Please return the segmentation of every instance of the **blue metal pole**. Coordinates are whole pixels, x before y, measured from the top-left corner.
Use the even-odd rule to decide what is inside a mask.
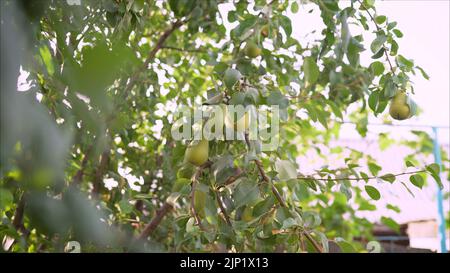
[[[446,242],[445,225],[445,221],[443,209],[443,197],[441,189],[440,189],[438,185],[437,190],[437,195],[438,215],[439,235],[440,239],[440,243],[441,253],[446,253],[447,251]],[[434,135],[433,142],[433,150],[435,162],[437,164],[440,166],[442,165],[440,149],[438,139],[438,130],[436,127],[432,127]]]

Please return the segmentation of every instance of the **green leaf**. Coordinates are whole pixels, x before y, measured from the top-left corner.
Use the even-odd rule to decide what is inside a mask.
[[[384,217],[381,217],[381,223],[382,223],[391,229],[397,232],[398,233],[400,233],[400,225],[394,220],[392,218],[386,217],[382,216]]]
[[[383,56],[384,52],[385,52],[384,48],[382,48],[370,58],[375,59],[377,59]]]
[[[403,37],[403,33],[399,30],[398,29],[395,29],[391,31],[399,38],[402,38]]]
[[[228,155],[224,155],[219,158],[219,159],[215,161],[211,168],[215,182],[219,185],[223,184],[229,177],[235,174],[236,170],[233,166],[233,160],[232,156]]]
[[[289,37],[290,37],[292,33],[292,29],[291,20],[290,21],[289,17],[283,15],[281,16],[280,17],[280,22],[281,26],[284,30],[288,38]]]
[[[399,207],[389,204],[388,205],[387,203],[386,208],[396,212],[399,213],[401,212],[401,209]]]
[[[440,168],[438,164],[437,163],[433,163],[431,164],[425,166],[427,167],[425,167],[427,171],[428,171],[432,174],[434,174],[438,175],[440,172]]]
[[[278,173],[278,176],[280,180],[288,180],[297,178],[297,169],[295,165],[291,162],[287,160],[277,160],[275,163],[275,168]]]
[[[396,59],[398,64],[399,64],[400,67],[404,67],[409,69],[409,70],[413,68],[414,64],[412,60],[409,60],[404,57],[405,56],[399,55],[398,55]]]
[[[40,52],[41,57],[43,61],[49,75],[51,76],[53,75],[55,71],[52,58],[50,51],[47,46],[41,46],[39,50]]]
[[[375,187],[368,185],[366,185],[365,188],[365,190],[370,197],[374,200],[379,200],[381,197],[380,193]]]
[[[430,78],[428,74],[424,71],[424,69],[418,66],[414,67],[419,70],[424,78],[427,80],[431,79]]]
[[[293,13],[297,13],[299,9],[298,3],[296,1],[292,3],[291,6],[291,12]]]
[[[360,175],[366,183],[367,183],[369,179],[368,180],[368,176],[364,171],[363,173],[361,170]]]
[[[399,48],[398,43],[394,40],[391,41],[390,55],[393,56],[397,55],[398,49]]]
[[[389,174],[386,174],[380,177],[381,179],[389,182],[392,183],[395,181],[396,177],[392,174],[388,173]]]
[[[422,189],[423,185],[424,185],[424,181],[423,177],[419,174],[415,174],[411,176],[410,177],[409,179],[412,184],[421,189]]]
[[[248,179],[242,179],[236,187],[233,193],[233,197],[235,201],[235,207],[238,208],[244,205],[248,205],[249,206],[254,205],[259,199],[260,201],[260,194],[259,189],[257,184],[252,181]]]
[[[370,66],[370,68],[372,72],[375,76],[379,76],[379,75],[383,74],[383,73],[385,69],[384,64],[378,61],[374,61]]]
[[[127,214],[131,213],[133,209],[133,206],[127,201],[129,200],[122,199],[118,204],[122,213]]]
[[[291,218],[288,218],[283,221],[281,229],[287,229],[293,227],[298,226],[298,223],[294,220],[296,219],[294,219],[290,217]]]
[[[353,253],[357,252],[353,246],[353,245],[348,242],[342,238],[339,237],[335,239],[335,241],[341,249],[342,252],[347,253]]]
[[[0,188],[0,207],[2,212],[3,210],[7,211],[12,207],[14,198],[10,191],[6,189]]]
[[[443,185],[439,173],[440,175],[440,168],[438,164],[434,163],[433,163],[431,164],[430,164],[425,167],[426,169],[434,179],[441,189],[443,188]]]
[[[387,36],[383,35],[378,35],[376,39],[374,39],[370,46],[372,52],[375,53],[379,52],[383,47],[383,46],[387,39]]]
[[[375,17],[375,20],[377,24],[381,24],[385,22],[387,18],[385,17],[387,16],[382,15],[378,15],[380,16]]]
[[[407,160],[406,161],[405,163],[407,167],[415,167],[415,166],[411,161]]]
[[[371,175],[377,176],[379,172],[382,168],[378,165],[376,163],[370,162],[368,163],[368,167],[370,171],[373,174]]]
[[[305,79],[309,84],[310,85],[314,84],[318,79],[319,77],[319,69],[315,61],[312,57],[307,57],[304,59],[303,66],[303,70],[305,75]]]
[[[267,98],[267,104],[270,105],[277,105],[282,109],[287,108],[289,105],[289,100],[278,90],[271,92],[269,96]]]
[[[395,22],[391,22],[387,25],[387,29],[390,30],[396,27],[397,26],[397,22],[393,21]]]
[[[229,11],[227,15],[227,20],[231,23],[232,23],[237,20],[236,15],[236,11],[232,11],[234,10],[230,11]]]
[[[376,113],[377,106],[378,104],[379,96],[379,92],[375,92],[377,91],[370,93],[368,100],[369,107],[372,111]]]
[[[384,86],[384,90],[383,94],[385,98],[390,98],[394,97],[397,92],[397,88],[394,82],[390,77],[386,82]]]

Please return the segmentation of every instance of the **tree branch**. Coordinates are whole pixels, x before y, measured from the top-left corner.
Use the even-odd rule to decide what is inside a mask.
[[[90,145],[84,155],[83,159],[82,159],[80,168],[75,175],[72,180],[72,184],[76,185],[80,183],[81,183],[84,173],[86,167],[89,160],[89,155],[93,147],[93,145]]]
[[[381,29],[376,22],[374,18],[367,8],[361,0],[357,0],[364,9],[371,19],[375,25],[377,30],[381,30]],[[383,47],[386,58],[387,61],[390,67],[391,72],[395,75],[395,72],[389,57],[387,51],[387,49],[385,43],[383,43]]]
[[[355,181],[363,180],[378,179],[378,178],[382,179],[382,176],[374,176],[363,178],[354,177],[336,178],[329,178],[331,179],[325,178],[317,178],[310,176],[298,176],[297,179],[304,180],[313,180],[330,181],[334,181],[353,180],[357,180]],[[397,174],[393,174],[391,175],[395,177],[409,174],[413,174],[427,172],[424,170],[418,170],[420,171],[415,171],[405,172]]]
[[[110,152],[109,148],[103,152],[101,156],[100,163],[97,168],[95,174],[93,182],[93,186],[92,193],[97,196],[99,192],[102,185],[103,176],[108,164],[109,160]]]
[[[323,253],[323,251],[322,247],[317,244],[317,243],[308,232],[304,231],[301,233],[304,234],[307,239],[309,240],[312,245],[319,253]]]
[[[228,215],[224,206],[222,200],[218,191],[216,189],[215,191],[216,199],[220,209],[227,223],[231,228],[232,226],[232,224],[229,215]]]
[[[167,49],[179,51],[184,52],[202,53],[207,53],[206,51],[199,49],[186,49],[180,48],[169,46],[162,46],[161,49]]]
[[[197,223],[197,224],[201,230],[205,231],[205,228],[201,225],[201,220],[195,208],[195,195],[196,185],[198,181],[199,176],[202,174],[204,169],[209,167],[213,164],[212,163],[211,161],[207,161],[206,163],[199,167],[197,169],[195,173],[192,178],[191,193],[191,212]]]
[[[144,239],[148,237],[156,228],[167,214],[169,212],[173,209],[173,207],[170,203],[166,202],[165,202],[163,206],[159,209],[157,211],[155,216],[151,221],[150,223],[146,225],[144,229],[139,236],[139,239]]]
[[[243,169],[237,168],[234,175],[230,176],[224,183],[216,187],[219,189],[223,187],[227,186],[234,183],[236,180],[244,174],[246,173],[241,170]]]
[[[155,46],[149,53],[146,59],[143,64],[131,77],[125,89],[124,96],[127,97],[129,92],[130,92],[136,83],[141,73],[146,70],[151,61],[153,60],[157,53],[162,47],[167,38],[177,29],[185,23],[186,21],[177,20],[177,21],[172,24],[170,28],[165,31],[160,37],[157,42]]]
[[[274,184],[272,183],[268,177],[265,172],[261,161],[257,159],[254,159],[255,163],[263,180],[271,185],[271,189],[276,198],[282,207],[287,207],[287,206],[281,195],[278,191]],[[250,142],[248,137],[248,133],[245,133],[245,140],[248,147],[249,149],[250,147]]]
[[[22,193],[22,194],[19,201],[17,205],[17,207],[14,213],[14,219],[12,223],[15,229],[22,232],[25,236],[28,236],[29,232],[24,226],[23,223],[24,215],[24,211],[26,202],[25,193]]]

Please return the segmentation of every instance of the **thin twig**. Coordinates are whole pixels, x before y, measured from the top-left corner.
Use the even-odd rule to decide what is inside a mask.
[[[322,247],[317,244],[317,243],[307,231],[304,231],[302,232],[316,250],[317,251],[320,253],[323,253],[323,251]]]
[[[173,209],[173,207],[170,203],[166,202],[165,202],[163,206],[159,209],[158,209],[154,218],[152,219],[150,223],[146,225],[144,229],[139,236],[139,239],[144,239],[146,238],[155,230],[162,220],[167,214],[169,212]]]
[[[207,52],[201,49],[186,49],[180,48],[169,46],[162,46],[161,49],[167,49],[179,51],[184,52],[202,53],[207,53]]]
[[[22,194],[19,201],[17,205],[17,207],[14,213],[14,218],[12,223],[16,230],[20,231],[26,236],[28,236],[30,232],[26,229],[23,223],[24,215],[24,211],[26,203],[25,193],[22,193]]]
[[[150,51],[146,59],[143,64],[131,77],[125,89],[124,96],[127,97],[129,93],[137,82],[138,79],[141,73],[146,70],[151,61],[153,60],[156,55],[156,54],[162,47],[167,38],[177,29],[185,23],[186,21],[177,20],[177,21],[172,24],[170,28],[163,33],[160,37],[154,48]]]
[[[272,184],[270,180],[268,177],[265,172],[261,161],[257,159],[254,159],[255,164],[256,164],[260,174],[261,178],[266,182],[271,185],[271,189],[276,198],[282,207],[287,207],[287,206],[283,198],[273,183]],[[245,133],[245,140],[248,147],[249,149],[250,147],[250,142],[248,137],[248,133]]]
[[[306,250],[304,241],[303,237],[303,233],[300,233],[299,238],[300,236],[300,246],[302,250],[302,252],[305,252]]]
[[[87,164],[89,160],[89,155],[93,147],[93,145],[90,145],[86,151],[83,157],[80,168],[74,176],[72,180],[72,184],[76,185],[80,183],[82,181],[83,177]]]
[[[93,195],[98,195],[99,192],[102,185],[102,182],[103,176],[107,168],[109,161],[110,151],[108,147],[102,154],[101,157],[100,162],[97,168],[96,169],[94,178],[93,183],[93,187],[92,191]]]
[[[377,178],[383,179],[382,176],[374,176],[363,178],[364,177],[359,178],[355,177],[333,178],[317,178],[309,176],[298,176],[297,179],[304,180],[313,180],[330,181],[334,181],[353,180],[357,180],[357,181],[362,180],[379,179]],[[409,174],[413,174],[427,172],[424,170],[418,170],[420,171],[415,171],[405,172],[397,174],[393,174],[391,175],[395,177]]]
[[[215,189],[216,199],[222,214],[224,217],[227,223],[231,228],[232,226],[232,224],[229,216],[223,204],[222,200],[218,191],[216,190]]]
[[[222,185],[217,186],[218,190],[219,189],[226,186],[230,185],[235,182],[238,178],[245,174],[246,173],[241,170],[243,169],[237,168],[234,175],[230,176]]]
[[[205,231],[205,228],[201,225],[201,220],[195,208],[195,198],[196,184],[198,183],[198,179],[201,174],[202,174],[204,169],[207,168],[212,165],[212,162],[208,161],[206,163],[199,167],[197,169],[191,180],[192,181],[191,190],[191,211],[193,216],[197,223],[197,224],[201,230]]]
[[[381,29],[376,22],[374,18],[367,8],[363,3],[361,0],[357,0],[364,9],[371,19],[375,25],[378,32],[379,31],[381,30]],[[390,69],[395,76],[395,72],[389,57],[387,51],[388,53],[385,43],[383,43],[383,47],[386,58],[387,61],[390,67]]]

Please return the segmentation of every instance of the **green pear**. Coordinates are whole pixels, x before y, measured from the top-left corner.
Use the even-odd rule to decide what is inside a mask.
[[[235,84],[240,80],[242,76],[239,70],[229,68],[225,71],[223,80],[225,84],[225,85],[228,89],[232,89]]]
[[[200,166],[207,162],[209,155],[209,142],[205,139],[201,139],[198,143],[193,145],[189,145],[185,153],[185,160],[190,163],[197,166]]]
[[[249,41],[246,45],[244,49],[245,55],[251,58],[255,58],[261,55],[262,50],[260,49],[256,43]]]
[[[410,117],[410,115],[411,111],[409,106],[407,103],[407,95],[403,92],[398,92],[391,100],[389,111],[390,114],[393,119],[400,120],[404,120]]]
[[[195,210],[200,217],[204,217],[204,211],[206,204],[206,193],[202,191],[197,189],[194,193],[194,206]]]

